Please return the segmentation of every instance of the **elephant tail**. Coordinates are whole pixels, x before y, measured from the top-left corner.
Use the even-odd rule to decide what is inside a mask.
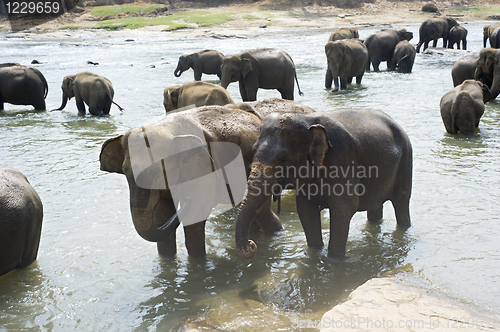
[[[125,109],[123,108],[115,102],[113,100],[112,103],[116,105],[119,109],[122,113]]]
[[[295,80],[297,84],[298,90],[300,96],[303,96],[304,94],[300,89],[300,88],[297,77],[296,72],[295,75]]]

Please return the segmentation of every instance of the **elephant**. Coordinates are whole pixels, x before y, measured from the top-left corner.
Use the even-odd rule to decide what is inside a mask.
[[[252,147],[257,139],[262,117],[272,112],[294,112],[307,114],[313,112],[313,109],[291,101],[274,98],[256,102],[222,106],[206,106],[169,113],[160,121],[154,124],[132,129],[125,134],[107,140],[102,147],[100,157],[100,169],[107,172],[124,174],[128,181],[130,196],[130,209],[135,228],[139,235],[146,240],[156,242],[158,251],[162,256],[172,256],[176,254],[176,236],[175,231],[180,222],[180,215],[194,213],[202,208],[195,202],[191,210],[186,200],[177,211],[174,197],[175,183],[170,178],[158,189],[143,185],[140,177],[135,177],[138,163],[146,162],[148,167],[143,173],[147,174],[148,169],[152,170],[152,175],[156,175],[153,162],[149,162],[149,155],[144,158],[137,158],[137,143],[146,138],[153,147],[150,151],[163,156],[165,151],[173,149],[190,141],[206,141],[203,145],[219,142],[228,142],[237,144],[241,150],[244,167],[242,186],[244,190],[253,155]],[[184,223],[185,245],[190,256],[205,256],[205,220],[190,224]],[[259,220],[256,225],[262,223],[262,230],[268,234],[281,230],[282,226],[277,217],[270,209],[271,199],[259,213]],[[179,167],[172,170],[173,174],[184,172],[200,164],[199,153],[192,155],[178,154]],[[209,204],[213,198],[212,187],[198,186],[194,189],[200,194]],[[215,204],[204,205],[205,219]],[[199,131],[202,137],[191,134],[185,134]],[[163,179],[163,172],[160,171],[160,178]],[[213,169],[209,163],[209,173]],[[227,194],[227,189],[224,184],[223,188]],[[147,145],[141,145],[145,150]],[[167,163],[162,162],[163,167]]]
[[[270,48],[263,48],[244,51],[237,54],[224,56],[221,68],[221,86],[227,88],[230,83],[239,81],[239,90],[243,101],[257,101],[257,91],[259,88],[268,89],[277,89],[280,93],[283,99],[294,100],[294,78],[297,83],[299,95],[303,95],[300,89],[298,82],[294,63],[290,55],[283,51]]]
[[[357,39],[359,38],[359,34],[357,29],[353,28],[340,28],[336,30],[329,36],[329,37],[328,41],[333,41],[345,39]]]
[[[197,52],[190,54],[184,54],[179,57],[178,64],[174,72],[175,77],[180,77],[183,72],[191,68],[194,70],[194,77],[195,81],[200,81],[203,73],[206,74],[216,74],[221,80],[221,68],[222,60],[224,55],[218,51],[214,50],[205,50]]]
[[[500,27],[497,27],[492,33],[490,39],[490,43],[492,48],[500,48]]]
[[[356,77],[356,83],[360,85],[368,60],[368,51],[365,45],[357,39],[343,39],[345,40],[330,41],[325,46],[325,51],[328,65],[325,80],[325,86],[327,89],[331,87],[333,79],[334,85],[333,93],[339,90],[339,76],[340,78],[340,89],[346,89],[347,83],[351,82],[353,77]]]
[[[398,67],[402,73],[412,73],[412,68],[414,64],[416,54],[416,50],[414,46],[410,44],[407,40],[404,40],[399,42],[396,46],[394,50],[393,58],[393,63],[391,67],[394,68]]]
[[[476,70],[476,63],[479,58],[479,55],[476,55],[468,55],[461,58],[456,61],[453,66],[451,73],[454,87],[460,84],[467,79],[474,79],[474,75]]]
[[[479,58],[476,64],[476,70],[474,75],[474,79],[478,80],[487,85],[490,89],[492,99],[495,99],[500,93],[500,49],[488,48],[483,48],[479,54]]]
[[[480,119],[484,112],[485,106],[484,104],[490,100],[492,96],[487,85],[473,79],[468,79],[442,96],[440,103],[440,110],[442,119],[447,132],[450,134],[456,134],[459,132],[464,135],[473,135],[479,124]]]
[[[434,17],[428,19],[422,23],[419,29],[419,33],[420,37],[416,48],[418,54],[420,51],[420,47],[424,44],[423,50],[425,51],[428,47],[429,42],[432,40],[433,42],[433,47],[436,47],[438,39],[443,38],[443,48],[446,48],[448,43],[449,35],[451,28],[459,24],[452,18]]]
[[[251,258],[256,254],[257,245],[249,239],[249,225],[260,217],[256,214],[270,196],[278,193],[284,189],[295,189],[297,210],[309,247],[323,248],[320,209],[329,208],[330,216],[330,239],[328,249],[328,257],[341,257],[345,256],[350,220],[357,211],[367,211],[369,222],[378,222],[382,219],[383,203],[389,199],[394,207],[398,226],[405,228],[411,225],[409,207],[412,185],[412,149],[410,141],[404,130],[386,114],[380,111],[364,109],[341,109],[314,114],[271,114],[263,118],[259,137],[254,146],[254,155],[244,197],[240,205],[236,223],[235,237],[237,250],[242,257]]]
[[[169,112],[175,109],[192,105],[198,106],[211,105],[219,105],[234,104],[234,102],[227,90],[219,86],[206,82],[196,81],[177,86],[169,87],[164,89],[164,107],[166,112]]]
[[[468,32],[464,27],[458,25],[451,28],[449,34],[449,39],[448,48],[453,49],[453,48],[455,44],[457,45],[457,49],[460,49],[460,41],[462,44],[462,50],[466,50],[467,48],[467,43],[466,39]]]
[[[89,112],[93,115],[100,116],[108,115],[109,114],[112,102],[123,112],[123,108],[113,101],[114,91],[112,84],[107,78],[88,72],[83,72],[73,75],[65,76],[61,87],[63,92],[62,99],[63,97],[62,105],[58,108],[51,111],[63,110],[67,103],[68,99],[75,97],[77,107],[80,115],[84,115],[86,112],[85,104],[87,104],[89,108]]]
[[[393,60],[392,60],[395,48],[398,43],[403,40],[411,40],[413,37],[413,33],[408,31],[405,29],[382,29],[367,37],[364,43],[368,50],[369,59],[365,70],[370,70],[370,63],[372,64],[375,72],[379,72],[379,64],[383,61],[387,61],[387,66],[389,70],[395,70]]]
[[[12,168],[0,168],[0,275],[5,274],[14,269],[28,266],[35,261],[37,257],[41,233],[43,217],[43,205],[41,199],[24,174],[17,170]]]
[[[493,47],[492,43],[491,45],[491,40],[490,38],[493,32],[496,28],[500,27],[500,23],[495,23],[493,24],[484,26],[483,31],[483,47],[486,48],[487,40],[490,39],[490,46]]]
[[[0,65],[0,111],[4,110],[4,104],[5,102],[17,105],[31,105],[37,110],[45,110],[46,106],[45,99],[48,92],[48,85],[46,79],[38,69],[22,65],[18,63],[4,63]]]

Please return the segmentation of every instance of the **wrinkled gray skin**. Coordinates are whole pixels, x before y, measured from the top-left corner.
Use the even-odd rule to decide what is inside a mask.
[[[468,32],[464,27],[458,25],[453,27],[450,30],[448,48],[453,49],[453,48],[455,44],[457,45],[457,49],[460,49],[460,42],[462,45],[462,50],[466,50],[467,48],[467,43],[466,39]]]
[[[163,190],[154,190],[141,188],[136,184],[132,170],[128,146],[130,137],[143,137],[143,129],[155,134],[157,139],[166,140],[172,139],[175,132],[178,128],[196,127],[203,131],[207,143],[214,142],[231,142],[237,144],[241,150],[247,174],[249,173],[253,153],[252,148],[258,137],[262,117],[272,112],[289,112],[310,113],[315,111],[310,108],[291,101],[274,98],[256,102],[222,106],[205,106],[182,111],[168,113],[163,120],[151,125],[132,129],[125,134],[109,139],[103,144],[100,156],[101,170],[125,175],[129,184],[131,213],[135,228],[139,235],[148,241],[157,242],[158,252],[162,255],[171,256],[176,254],[176,236],[175,231],[179,224],[179,220],[173,200],[170,188]],[[185,243],[189,256],[205,256],[205,220],[184,227]],[[269,199],[259,213],[259,219],[257,223],[266,234],[270,234],[283,228],[276,215],[270,209],[271,199]],[[196,154],[192,158],[182,161],[186,167],[179,167],[179,172],[197,162]],[[184,135],[175,138],[177,144],[181,144],[183,140],[190,139],[189,135]],[[189,209],[197,209],[197,206],[189,206]]]
[[[38,69],[21,65],[17,63],[4,63],[0,65],[0,111],[4,109],[4,104],[5,102],[16,105],[32,105],[37,110],[45,110],[46,108],[45,99],[48,92],[48,85],[46,79]]]
[[[357,29],[353,28],[340,28],[336,30],[329,36],[328,42],[329,41],[333,41],[345,39],[355,39],[359,38],[359,34]]]
[[[456,134],[459,132],[464,135],[473,135],[479,124],[480,119],[484,112],[484,103],[488,102],[491,98],[490,91],[486,85],[473,79],[468,79],[441,97],[440,106],[441,116],[447,132],[451,134]]]
[[[239,90],[243,101],[253,101],[257,100],[257,91],[259,88],[268,89],[277,89],[280,93],[283,99],[294,100],[294,78],[297,83],[299,95],[303,95],[301,91],[297,80],[294,62],[286,52],[270,48],[263,48],[261,49],[247,50],[234,55],[227,55],[223,58],[223,62],[221,68],[222,73],[221,82],[221,86],[225,88],[232,82],[239,82]]]
[[[479,54],[479,58],[476,64],[476,71],[474,77],[474,79],[478,80],[487,85],[490,89],[492,99],[495,99],[500,93],[500,49],[488,48],[483,48]]]
[[[43,206],[39,196],[22,173],[12,168],[0,168],[0,276],[14,269],[28,266],[36,260],[41,233],[43,214]]]
[[[199,81],[195,81],[178,86],[169,87],[164,89],[164,107],[167,112],[183,107],[194,105],[197,107],[207,105],[219,105],[234,104],[234,102],[227,90],[217,85],[211,83]]]
[[[328,256],[341,256],[345,254],[350,221],[353,215],[358,211],[368,211],[368,221],[379,222],[382,218],[383,203],[389,199],[394,207],[398,226],[410,227],[409,201],[412,187],[412,150],[410,140],[402,128],[386,114],[380,111],[357,109],[342,109],[327,113],[306,115],[294,114],[271,114],[263,119],[260,136],[254,147],[255,152],[245,194],[237,217],[235,237],[238,251],[243,258],[252,258],[256,251],[256,244],[249,239],[250,224],[259,218],[257,213],[271,195],[271,187],[275,191],[289,188],[290,185],[296,188],[296,203],[297,211],[305,233],[308,246],[318,248],[323,247],[321,228],[321,209],[329,208],[330,216],[330,239],[328,249]],[[379,169],[377,174],[345,172],[342,176],[334,170],[347,170],[349,166],[357,170]],[[365,189],[364,191],[348,192],[348,186]],[[325,166],[320,173],[318,167]],[[345,189],[342,194],[340,187]]]
[[[490,38],[493,32],[496,28],[500,27],[500,23],[497,23],[493,24],[484,26],[483,31],[483,47],[486,48],[486,45],[489,38],[490,40],[490,46],[493,47],[491,43],[491,39]]]
[[[340,78],[340,89],[347,89],[347,84],[351,82],[353,77],[356,77],[356,83],[360,85],[368,60],[368,51],[363,43],[356,39],[343,39],[345,40],[330,41],[325,46],[325,51],[327,59],[327,70],[325,78],[325,88],[331,88],[333,79],[334,85],[332,92],[335,92],[339,90],[339,76]]]
[[[393,63],[392,67],[397,68],[403,73],[412,73],[412,68],[414,64],[416,54],[416,50],[414,46],[410,44],[407,40],[403,40],[398,43],[395,48],[393,58]]]
[[[468,79],[474,79],[474,75],[476,70],[476,63],[479,58],[479,55],[467,55],[457,60],[453,65],[451,73],[454,87],[460,84],[464,81]]]
[[[368,50],[369,58],[366,68],[366,70],[370,70],[370,63],[372,64],[375,72],[379,71],[380,62],[385,61],[387,62],[387,66],[389,70],[395,70],[393,58],[394,50],[398,43],[403,40],[411,40],[413,37],[413,33],[409,32],[405,29],[382,29],[369,36],[365,39],[364,43]]]
[[[200,81],[203,74],[216,74],[220,80],[221,76],[221,69],[220,69],[222,62],[223,54],[215,50],[205,50],[197,52],[190,54],[184,54],[179,57],[178,64],[174,72],[175,77],[180,77],[183,72],[192,68],[194,72],[194,77],[195,81]]]
[[[446,48],[448,43],[449,35],[451,28],[459,24],[452,18],[435,17],[425,20],[421,25],[419,29],[419,34],[420,38],[416,48],[418,54],[420,51],[420,47],[424,44],[423,51],[425,51],[428,47],[429,41],[433,41],[433,47],[437,46],[438,39],[443,38],[443,48]]]
[[[89,106],[89,111],[92,115],[101,116],[109,114],[112,102],[122,111],[123,109],[113,101],[114,92],[112,84],[107,78],[88,72],[83,72],[77,74],[64,77],[61,87],[63,92],[62,99],[62,105],[58,108],[51,111],[63,110],[67,103],[68,99],[75,97],[77,107],[80,115],[86,114],[85,104]]]
[[[490,39],[490,43],[492,48],[500,48],[500,27],[497,27],[492,33]]]

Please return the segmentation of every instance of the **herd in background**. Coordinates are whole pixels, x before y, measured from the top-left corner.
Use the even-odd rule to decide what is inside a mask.
[[[178,77],[192,67],[195,81],[179,86],[168,87],[164,91],[164,106],[171,123],[165,121],[140,129],[150,130],[159,136],[172,136],[170,126],[179,121],[195,121],[194,125],[204,129],[208,143],[226,140],[239,142],[245,158],[245,165],[248,177],[252,160],[271,158],[276,151],[258,150],[271,136],[283,133],[282,141],[285,146],[295,146],[291,150],[298,160],[313,153],[319,165],[343,159],[330,151],[331,143],[327,138],[336,136],[336,123],[350,123],[352,114],[314,115],[314,110],[294,102],[294,82],[298,83],[294,62],[286,52],[269,48],[244,51],[226,56],[215,50],[206,50],[180,56],[174,75]],[[355,78],[358,85],[367,70],[379,71],[380,63],[386,61],[388,69],[410,74],[417,54],[423,46],[424,52],[431,40],[436,47],[438,39],[443,38],[443,47],[467,47],[467,30],[459,25],[454,19],[437,17],[426,20],[419,29],[420,39],[416,47],[410,44],[413,34],[405,29],[382,29],[360,41],[357,29],[342,28],[332,33],[324,48],[328,63],[324,86],[334,92],[345,88]],[[468,55],[456,61],[452,69],[454,88],[443,96],[440,104],[441,114],[447,133],[473,135],[484,110],[484,103],[496,98],[500,92],[500,23],[484,27],[484,47],[478,55]],[[397,148],[405,151],[403,160],[394,160],[391,165],[379,165],[389,171],[386,175],[399,181],[399,187],[393,184],[367,184],[370,197],[382,197],[379,201],[351,203],[336,196],[326,198],[332,219],[342,220],[337,232],[330,231],[329,255],[343,254],[351,217],[356,210],[366,210],[370,221],[380,220],[384,201],[391,200],[396,210],[398,225],[410,226],[409,203],[411,188],[411,145],[403,129],[381,112],[370,113],[357,112],[363,125],[374,129],[397,130],[390,135],[398,135]],[[43,209],[40,199],[24,175],[13,169],[0,169],[0,244],[0,275],[18,267],[27,266],[36,259],[43,215]],[[180,221],[171,197],[134,187],[129,181],[132,218],[139,234],[144,238],[158,243],[158,252],[169,255],[176,253],[175,231]],[[48,85],[43,75],[38,69],[14,63],[0,64],[0,112],[4,109],[4,102],[19,105],[31,105],[37,110],[45,110]],[[88,71],[64,77],[62,85],[62,105],[55,110],[63,110],[68,100],[74,97],[80,114],[86,114],[86,104],[90,113],[99,116],[109,114],[112,102],[122,111],[122,107],[113,101],[114,93],[111,81]],[[245,210],[238,215],[236,241],[239,252],[244,257],[253,257],[257,245],[247,238],[252,221],[263,220],[259,225],[262,230],[270,233],[282,229],[280,222],[270,209],[270,198],[265,197],[253,207],[245,206]],[[136,134],[133,129],[126,134],[110,139],[103,144],[100,159],[102,170],[124,174],[130,177],[130,158],[126,152],[128,137]],[[305,212],[299,214],[309,246],[322,247],[321,231],[316,228],[317,221],[306,217],[312,211],[314,216],[319,215],[316,206],[311,211],[311,204],[303,199],[296,205]],[[186,246],[190,255],[204,255],[205,222],[185,226]],[[258,88],[279,90],[282,98],[256,102]],[[368,157],[373,150],[390,151],[392,147],[383,147],[384,137],[370,138],[373,146],[358,152]],[[238,82],[243,103],[226,107],[222,105],[236,104],[226,89],[231,82]],[[296,143],[288,141],[290,136],[286,131],[294,126],[304,128]],[[221,86],[201,81],[202,74],[213,74],[219,77]],[[170,111],[194,104],[195,106],[220,105],[174,113]],[[163,213],[156,213],[139,204],[157,199],[155,206]],[[297,148],[311,140],[323,150],[312,153],[307,147]],[[347,128],[343,137],[363,135],[355,128]],[[341,204],[350,207],[350,212],[341,216],[335,208]],[[280,115],[269,118],[265,117],[275,111],[294,113],[292,117]],[[338,142],[343,142],[347,152],[351,143],[339,136]],[[227,125],[236,128],[244,126],[245,130],[229,131]],[[144,224],[143,219],[148,212],[150,224]],[[163,233],[168,223],[170,228],[168,237]],[[261,124],[267,129],[265,135],[260,132]],[[228,132],[244,136],[226,137]],[[350,166],[352,156],[344,160]],[[485,48],[488,38],[492,48]],[[279,162],[285,162],[286,158],[281,155]],[[255,143],[255,157],[251,151]],[[141,197],[133,197],[135,191]],[[285,127],[276,127],[279,122]],[[11,242],[17,245],[2,245]],[[286,127],[287,120],[292,127]]]

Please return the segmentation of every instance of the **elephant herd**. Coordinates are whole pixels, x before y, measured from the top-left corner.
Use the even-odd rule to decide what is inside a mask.
[[[320,212],[327,207],[330,212],[330,236],[328,256],[344,256],[351,217],[358,211],[366,211],[370,222],[381,221],[383,203],[391,200],[399,227],[405,228],[411,225],[409,206],[412,188],[412,145],[405,131],[384,112],[370,110],[348,109],[318,113],[307,106],[294,102],[294,83],[298,84],[294,61],[286,52],[266,47],[224,56],[219,51],[209,50],[182,55],[174,72],[176,77],[193,67],[195,82],[166,88],[162,99],[167,115],[157,123],[132,129],[103,143],[99,159],[101,171],[124,174],[129,186],[131,215],[136,230],[145,240],[156,242],[159,254],[170,256],[176,253],[176,228],[183,223],[187,251],[190,256],[205,256],[205,221],[217,203],[240,204],[235,229],[236,248],[242,257],[254,257],[257,246],[249,237],[256,232],[270,234],[283,229],[279,218],[271,209],[271,201],[279,198],[282,190],[295,189],[297,211],[309,247],[323,248]],[[387,69],[410,73],[417,53],[422,45],[427,48],[429,42],[443,37],[443,45],[451,47],[458,41],[466,48],[466,34],[451,31],[459,26],[453,19],[433,18],[421,24],[419,42],[416,48],[409,43],[414,34],[404,29],[382,29],[360,41],[357,29],[340,28],[332,34],[325,46],[327,61],[325,88],[345,89],[355,76],[358,85],[367,69],[379,70],[380,62],[387,61]],[[0,275],[15,268],[28,265],[36,259],[43,215],[42,202],[24,175],[13,169],[0,169],[0,251]],[[484,111],[484,103],[500,94],[500,49],[484,48],[478,56],[472,55],[458,60],[451,70],[455,88],[442,97],[441,113],[446,130],[451,133],[473,134]],[[44,110],[48,86],[39,70],[15,63],[0,64],[0,112],[5,101],[17,105],[31,105],[37,110]],[[79,113],[85,114],[87,105],[90,113],[97,116],[108,115],[113,102],[114,90],[109,79],[87,72],[64,77],[62,85],[63,97],[61,111],[74,96]],[[282,97],[256,101],[258,88],[279,90]],[[231,82],[238,82],[243,102],[236,104],[226,89]],[[500,25],[485,27],[484,36],[494,45]],[[214,74],[220,78],[221,86],[200,81],[202,74]],[[19,245],[4,253],[4,243],[20,237]],[[230,172],[227,167],[240,157],[240,168]],[[189,192],[178,188],[189,182],[194,183]],[[210,185],[200,188],[201,178]],[[222,177],[207,178],[215,173]],[[190,105],[194,107],[171,112]]]

